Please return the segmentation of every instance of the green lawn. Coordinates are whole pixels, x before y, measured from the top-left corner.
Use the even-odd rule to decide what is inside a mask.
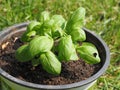
[[[51,14],[60,14],[64,16],[64,18],[68,19],[68,18],[73,11],[79,7],[82,6],[85,8],[86,8],[87,13],[86,14],[86,23],[85,27],[94,31],[102,37],[105,41],[109,47],[111,52],[111,62],[109,67],[105,74],[99,78],[96,88],[93,90],[120,90],[120,43],[119,45],[120,41],[120,0],[0,0],[0,30],[2,30],[4,28],[14,24],[28,21],[32,20],[39,19],[39,15],[42,11],[47,10],[51,12]]]

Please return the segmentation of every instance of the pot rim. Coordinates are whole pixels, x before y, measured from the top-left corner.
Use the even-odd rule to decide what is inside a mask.
[[[29,82],[23,81],[12,76],[0,68],[0,75],[7,79],[8,80],[9,80],[15,83],[29,88],[38,89],[52,89],[50,90],[58,89],[56,90],[60,89],[64,89],[75,88],[81,86],[83,86],[90,83],[94,81],[102,75],[107,69],[110,62],[110,53],[109,49],[104,41],[97,35],[93,32],[85,28],[82,29],[91,34],[99,40],[103,46],[106,52],[105,51],[106,55],[106,59],[104,64],[99,71],[92,76],[86,79],[87,80],[82,80],[82,81],[69,84],[61,85],[47,85],[37,84]],[[30,22],[26,22],[24,23],[16,24],[13,26],[8,27],[8,28],[3,30],[3,31],[0,32],[0,35],[4,35],[5,32],[6,34],[9,30],[13,29],[26,27],[29,23]]]

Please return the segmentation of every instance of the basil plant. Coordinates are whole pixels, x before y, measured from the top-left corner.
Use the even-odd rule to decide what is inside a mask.
[[[54,15],[50,16],[50,13],[47,11],[43,11],[40,15],[40,17],[38,21],[33,21],[27,26],[26,30],[20,38],[23,43],[24,41],[24,45],[23,45],[17,49],[15,55],[17,60],[21,62],[31,62],[31,63],[34,67],[39,65],[47,72],[54,75],[59,75],[61,72],[61,64],[64,60],[64,62],[68,62],[72,60],[78,60],[81,58],[87,63],[91,64],[95,64],[100,62],[100,59],[99,54],[96,47],[91,43],[87,42],[85,42],[86,38],[86,35],[83,29],[82,28],[85,23],[85,9],[82,7],[80,7],[72,13],[72,14],[68,20],[65,20],[62,15]],[[79,45],[79,43],[82,43],[82,45]]]

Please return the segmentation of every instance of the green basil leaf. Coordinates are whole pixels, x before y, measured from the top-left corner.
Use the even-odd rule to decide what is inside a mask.
[[[73,13],[67,23],[66,28],[66,33],[72,36],[73,41],[85,41],[86,40],[86,36],[84,30],[82,30],[82,28],[85,22],[84,23],[85,19],[85,9],[81,7],[79,8],[75,11]]]
[[[32,31],[26,34],[28,35],[25,36],[32,37],[30,36],[35,36],[36,35],[36,31]]]
[[[33,56],[40,54],[38,53],[46,52],[50,50],[52,50],[50,49],[54,46],[53,45],[54,42],[52,38],[45,36],[37,36],[31,40],[29,44],[29,48],[28,46],[29,50],[29,51],[32,57],[35,57]]]
[[[34,31],[38,30],[41,26],[41,23],[36,21],[32,21],[27,27],[27,32],[33,31],[34,29]]]
[[[38,33],[38,35],[43,36],[47,36],[50,37],[48,36],[52,37],[52,35],[51,28],[41,28]]]
[[[86,39],[86,35],[84,31],[85,30],[83,30],[79,28],[75,28],[77,29],[73,29],[73,31],[69,34],[72,36],[72,40],[75,41],[85,41]]]
[[[36,31],[33,31],[29,32],[26,33],[26,31],[21,38],[21,39],[23,42],[27,42],[31,41],[34,36],[36,35]]]
[[[61,27],[63,29],[62,27],[66,21],[65,20],[62,16],[63,15],[54,15],[50,18],[53,20],[54,20],[54,27]]]
[[[63,30],[65,25],[64,25],[66,22],[64,18],[63,19],[62,15],[53,15],[51,19],[55,20],[54,21],[52,28],[53,38],[57,38],[63,36],[64,32]]]
[[[58,47],[59,53],[58,51],[58,56],[61,61],[65,61],[74,60],[78,60],[78,57],[73,43],[70,35],[69,35],[62,37],[59,43]]]
[[[64,25],[65,21],[65,19],[60,15],[54,15],[51,17],[52,18],[46,21],[45,20],[41,27],[39,31],[38,29],[38,34],[41,35],[45,35],[50,36],[54,38],[60,37],[63,33],[62,34],[63,30],[62,29]]]
[[[49,51],[47,52],[46,52],[40,55],[40,59],[43,69],[47,71],[49,73],[56,75],[60,74],[61,70],[61,64],[54,54],[50,51]]]
[[[25,45],[24,45],[20,47],[16,50],[15,56],[17,60],[21,62],[25,62],[31,60],[32,58],[29,52],[28,51],[28,44],[27,44]]]
[[[36,21],[32,21],[27,27],[27,29],[23,35],[22,34],[21,41],[25,42],[29,42],[31,39],[31,37],[36,35],[37,33],[36,34],[37,30],[39,30],[41,26],[41,23],[40,23]]]
[[[52,29],[51,29],[53,25],[54,21],[50,19],[50,20],[45,21],[41,26],[41,27],[37,32],[38,35],[43,36],[51,36],[52,38]]]
[[[54,32],[52,32],[52,37],[55,39],[57,39],[65,35],[67,35],[64,30],[63,30],[60,28],[56,28],[56,31]]]
[[[78,54],[79,52],[80,57],[84,59],[84,61],[85,61],[90,64],[95,64],[100,62],[100,59],[99,54],[96,47],[91,43],[85,42],[81,45],[83,46],[79,46],[77,49]]]
[[[43,28],[51,28],[53,25],[54,24],[54,20],[52,19],[51,19],[47,21],[43,24]]]
[[[85,19],[85,9],[82,7],[79,8],[75,11],[73,13],[69,19],[66,26],[67,31],[70,32],[72,31],[71,28],[73,29],[77,27],[83,27],[83,26],[85,22],[84,23]]]
[[[49,12],[47,11],[43,11],[40,16],[40,22],[44,23],[46,21],[50,20]]]

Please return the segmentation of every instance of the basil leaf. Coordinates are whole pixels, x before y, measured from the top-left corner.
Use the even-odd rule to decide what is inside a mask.
[[[66,21],[65,20],[61,15],[53,15],[51,19],[55,21],[54,22],[52,28],[53,38],[57,38],[63,36],[64,32],[63,30],[65,26]]]
[[[32,58],[29,52],[28,51],[28,44],[27,44],[25,45],[24,45],[20,47],[16,50],[15,56],[17,60],[21,62],[25,62],[31,60]]]
[[[47,71],[49,73],[56,75],[60,74],[61,70],[61,64],[54,54],[50,51],[49,51],[47,52],[46,52],[40,55],[40,59],[43,69]]]
[[[61,27],[63,29],[65,28],[61,26],[63,26],[66,21],[65,20],[62,16],[63,15],[54,15],[50,18],[53,20],[54,20],[54,22],[53,26],[56,27]]]
[[[58,51],[58,56],[61,61],[65,61],[74,60],[78,60],[78,57],[73,43],[70,35],[69,35],[62,37],[59,43],[58,47],[59,53]]]
[[[51,28],[53,25],[54,21],[53,20],[49,20],[45,22],[44,22],[41,27],[39,31],[38,29],[38,33],[37,31],[38,35],[45,36],[43,35],[47,36],[51,36],[52,38],[52,32]]]
[[[50,28],[42,28],[38,31],[40,32],[36,32],[39,34],[37,35],[44,36],[52,37],[52,33]]]
[[[85,22],[84,23],[85,19],[85,9],[81,7],[79,8],[75,11],[73,13],[67,23],[66,28],[66,33],[71,35],[72,36],[72,40],[75,41],[84,41],[86,38],[85,32],[82,30],[82,28]]]
[[[41,26],[41,23],[40,23],[36,21],[32,21],[27,27],[27,29],[23,35],[22,34],[21,41],[25,42],[29,42],[31,39],[31,37],[36,35],[37,33],[36,34],[37,30],[39,30]]]
[[[36,21],[32,21],[27,27],[27,32],[33,31],[34,29],[34,31],[38,30],[41,26],[41,23]]]
[[[77,29],[73,29],[73,31],[69,34],[72,36],[72,40],[75,41],[85,41],[86,39],[86,35],[84,31],[85,30],[83,30],[80,28],[75,28]]]
[[[100,59],[99,54],[96,47],[91,43],[85,42],[81,45],[83,46],[79,46],[77,49],[78,54],[79,52],[80,57],[84,59],[84,61],[85,61],[90,64],[95,64],[100,62]]]
[[[44,52],[48,52],[46,51],[52,50],[50,49],[54,46],[53,45],[54,42],[52,38],[45,36],[35,36],[37,37],[33,38],[29,44],[29,48],[28,46],[29,50],[29,51],[32,57],[33,57],[38,54]]]
[[[82,27],[83,26],[85,22],[84,23],[85,19],[85,9],[82,7],[79,8],[75,11],[73,13],[69,19],[67,23],[66,30],[67,28],[68,32],[71,32],[71,28]]]
[[[40,16],[40,22],[44,23],[46,21],[50,20],[49,12],[47,11],[43,11]]]
[[[21,39],[23,41],[27,41],[25,42],[31,41],[34,36],[36,35],[36,31],[30,31],[32,32],[25,33],[23,33],[27,35],[23,35]]]

